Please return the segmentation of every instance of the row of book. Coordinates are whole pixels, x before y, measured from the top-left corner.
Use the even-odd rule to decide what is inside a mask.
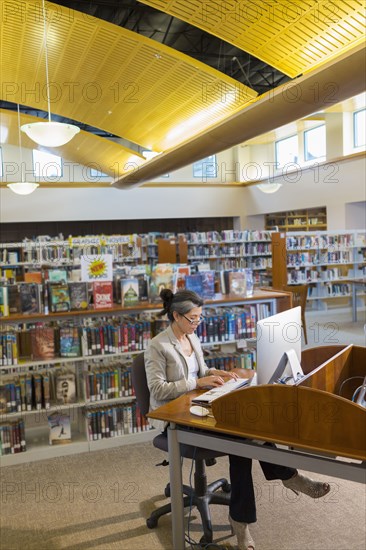
[[[136,403],[129,403],[127,404],[119,405],[108,407],[93,407],[87,411],[87,420],[89,439],[91,441],[115,437],[149,430],[149,423],[141,413],[140,409]]]
[[[350,233],[333,235],[329,234],[303,235],[292,235],[288,234],[286,242],[287,242],[287,249],[330,249],[333,251],[340,250],[360,246],[360,247],[365,246],[365,234],[361,232],[357,234]]]
[[[0,424],[0,456],[12,454],[15,454],[26,451],[26,445],[24,423],[23,419],[19,419],[14,421]]]
[[[221,352],[214,352],[207,357],[205,357],[205,361],[208,368],[213,368],[226,371],[229,371],[235,368],[251,369],[255,369],[256,365],[256,349],[249,349],[242,352],[235,352],[229,354]]]
[[[238,241],[242,242],[253,241],[271,241],[271,231],[243,230],[244,231],[237,230],[221,230],[223,231],[191,232],[184,234],[188,243],[201,243],[205,244],[223,242],[231,242]]]
[[[0,414],[4,414],[27,411],[49,409],[52,404],[59,404],[74,403],[77,398],[77,391],[76,376],[74,370],[63,368],[57,368],[38,372],[29,372],[21,375],[11,374],[2,377],[0,388]]]
[[[58,326],[57,322],[50,326],[40,323],[34,328],[17,332],[9,331],[0,333],[0,366],[10,366],[19,364],[19,360],[52,360],[61,357],[69,358],[76,357],[85,357],[99,355],[110,355],[118,353],[139,351],[146,348],[153,335],[159,332],[169,324],[166,320],[158,319],[151,321],[140,321],[130,316],[128,321],[120,323],[108,319],[102,320],[89,321],[88,326],[65,325]]]
[[[317,297],[321,298],[332,297],[350,296],[351,292],[351,285],[344,283],[326,283],[319,288],[309,287],[309,297]]]
[[[88,371],[84,373],[85,387],[85,398],[87,402],[92,402],[130,396],[134,395],[134,391],[132,383],[131,373],[131,369],[122,364],[116,364],[112,366],[90,366]]]
[[[219,314],[215,313],[214,314],[206,313],[203,322],[197,328],[196,333],[202,343],[211,343],[228,342],[243,339],[252,338],[256,338],[256,326],[257,320],[261,319],[269,315],[269,306],[266,304],[259,304],[255,305],[249,305],[242,308],[234,308],[222,311]],[[256,306],[265,306],[260,308]]]

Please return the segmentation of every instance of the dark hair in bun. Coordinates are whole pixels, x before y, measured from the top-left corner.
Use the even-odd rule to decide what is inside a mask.
[[[189,290],[180,290],[174,294],[170,289],[162,289],[160,293],[160,297],[163,302],[163,310],[159,314],[159,316],[167,315],[170,321],[174,320],[173,312],[176,311],[181,315],[185,315],[187,313],[195,307],[201,307],[204,303],[200,296],[194,292]]]

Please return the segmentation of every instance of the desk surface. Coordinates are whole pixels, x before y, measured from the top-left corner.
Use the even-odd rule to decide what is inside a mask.
[[[309,445],[304,442],[299,441],[296,437],[292,440],[288,438],[284,438],[273,433],[268,432],[261,434],[249,430],[243,431],[242,429],[225,426],[225,424],[217,422],[214,417],[201,417],[191,414],[189,410],[193,398],[202,393],[202,391],[194,390],[168,403],[149,413],[147,417],[182,426],[193,428],[200,430],[206,430],[211,432],[228,436],[244,438],[267,441],[286,446],[313,453],[319,453],[324,455],[336,457],[340,454],[324,447],[321,443],[317,446],[313,445]],[[352,452],[349,453],[345,452],[342,456],[356,460],[364,460],[363,455],[357,456]],[[250,388],[243,388],[232,392],[236,394],[240,392],[250,391]]]

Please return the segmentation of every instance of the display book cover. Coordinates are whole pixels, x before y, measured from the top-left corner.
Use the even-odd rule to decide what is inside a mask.
[[[137,277],[128,277],[130,278],[121,279],[121,305],[125,307],[133,306],[139,303],[139,281]]]
[[[215,272],[211,270],[204,271],[192,275],[186,276],[185,283],[186,289],[196,292],[200,296],[205,299],[213,298],[215,294]]]
[[[160,293],[165,287],[173,291],[174,285],[174,268],[173,264],[166,263],[164,264],[157,264],[153,269],[151,274],[150,289],[150,302],[161,302]]]
[[[71,310],[86,310],[88,307],[88,284],[85,282],[74,282],[68,282],[70,298],[70,306]]]
[[[8,292],[8,287],[4,285],[0,285],[0,317],[9,315],[9,311]]]
[[[64,283],[60,284],[54,283],[49,283],[48,286],[49,304],[51,312],[62,312],[69,311],[71,306],[70,301],[70,297],[68,284]]]
[[[49,445],[55,445],[71,443],[72,439],[71,434],[71,425],[70,416],[64,413],[58,412],[56,411],[48,416],[49,436]]]
[[[113,286],[112,281],[95,281],[92,283],[93,287],[93,293],[94,309],[98,309],[113,308]]]
[[[42,312],[42,285],[34,283],[19,283],[19,299],[20,309],[21,313],[25,314],[29,314],[38,313]]]

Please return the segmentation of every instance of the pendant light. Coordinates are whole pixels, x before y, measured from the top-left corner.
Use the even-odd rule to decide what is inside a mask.
[[[48,122],[38,122],[26,124],[21,127],[21,130],[26,133],[28,137],[40,145],[48,147],[55,147],[63,145],[69,142],[81,129],[75,125],[51,121],[50,98],[48,62],[47,32],[46,23],[45,0],[42,0],[43,22],[43,37],[45,60],[46,82],[46,87],[48,110]]]
[[[20,161],[21,177],[21,181],[19,182],[7,184],[8,188],[15,193],[21,195],[28,195],[32,193],[40,184],[33,182],[26,182],[25,179],[23,160],[22,149],[21,135],[20,126],[20,113],[19,104],[17,105],[18,119],[18,133],[19,153]]]
[[[268,194],[277,192],[282,186],[282,184],[280,183],[271,183],[268,181],[267,183],[259,184],[256,187],[261,191]]]

